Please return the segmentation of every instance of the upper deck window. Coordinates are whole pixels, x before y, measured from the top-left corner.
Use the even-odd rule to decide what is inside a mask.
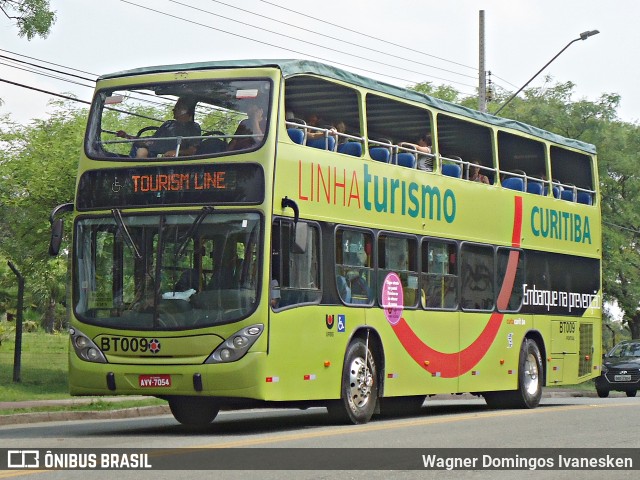
[[[443,165],[455,165],[461,170],[453,176],[468,178],[471,164],[478,165],[480,173],[488,178],[489,183],[495,183],[495,172],[493,161],[492,133],[490,128],[476,123],[466,121],[443,114],[438,114],[437,119],[438,134],[437,141],[437,147],[441,157]]]
[[[184,157],[210,157],[257,149],[263,144],[267,134],[271,92],[271,81],[264,79],[226,80],[181,82],[135,85],[112,90],[101,90],[96,95],[87,138],[86,149],[88,156],[95,158],[142,161],[159,158]]]
[[[595,204],[595,185],[592,164],[592,160],[590,156],[559,147],[551,146],[550,150],[551,172],[555,188],[559,189],[559,195],[562,199],[590,205]]]
[[[359,142],[361,135],[361,128],[358,92],[354,89],[313,76],[299,75],[285,79],[285,102],[287,129],[298,129],[302,134],[299,139],[291,134],[292,140],[297,143],[327,150],[335,150],[342,152],[340,145],[350,142]],[[329,131],[335,132],[330,135]]]

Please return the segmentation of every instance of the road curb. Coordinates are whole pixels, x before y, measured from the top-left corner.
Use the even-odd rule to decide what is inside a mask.
[[[59,421],[84,420],[100,420],[119,419],[134,418],[148,416],[156,416],[170,414],[170,410],[167,404],[157,406],[149,406],[128,408],[115,410],[95,411],[70,411],[40,412],[20,414],[4,415],[0,415],[0,426],[46,422]]]

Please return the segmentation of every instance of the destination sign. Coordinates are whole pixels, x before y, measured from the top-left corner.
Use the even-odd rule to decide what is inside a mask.
[[[264,175],[261,166],[254,164],[208,164],[202,165],[159,166],[92,170],[84,173],[80,179],[76,203],[78,210],[85,210],[115,208],[130,208],[172,205],[259,204],[264,200]]]

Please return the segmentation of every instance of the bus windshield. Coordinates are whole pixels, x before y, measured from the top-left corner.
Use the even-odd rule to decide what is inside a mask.
[[[268,128],[271,82],[265,79],[221,80],[166,82],[155,84],[138,85],[134,87],[100,90],[97,94],[88,132],[86,150],[89,157],[108,160],[149,159],[172,157],[209,157],[256,149],[264,143]]]
[[[257,307],[261,224],[258,213],[219,213],[206,206],[200,212],[165,215],[123,215],[116,209],[108,217],[79,219],[76,229],[76,260],[74,269],[75,295],[74,303],[76,312],[81,321],[113,328],[144,330],[166,330],[207,327],[216,324],[233,322],[248,316]]]

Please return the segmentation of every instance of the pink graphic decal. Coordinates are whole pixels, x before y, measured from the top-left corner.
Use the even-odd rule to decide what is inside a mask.
[[[401,319],[403,308],[403,289],[401,281],[399,277],[396,273],[390,272],[385,278],[382,287],[382,305],[386,318],[392,326],[395,326]]]

